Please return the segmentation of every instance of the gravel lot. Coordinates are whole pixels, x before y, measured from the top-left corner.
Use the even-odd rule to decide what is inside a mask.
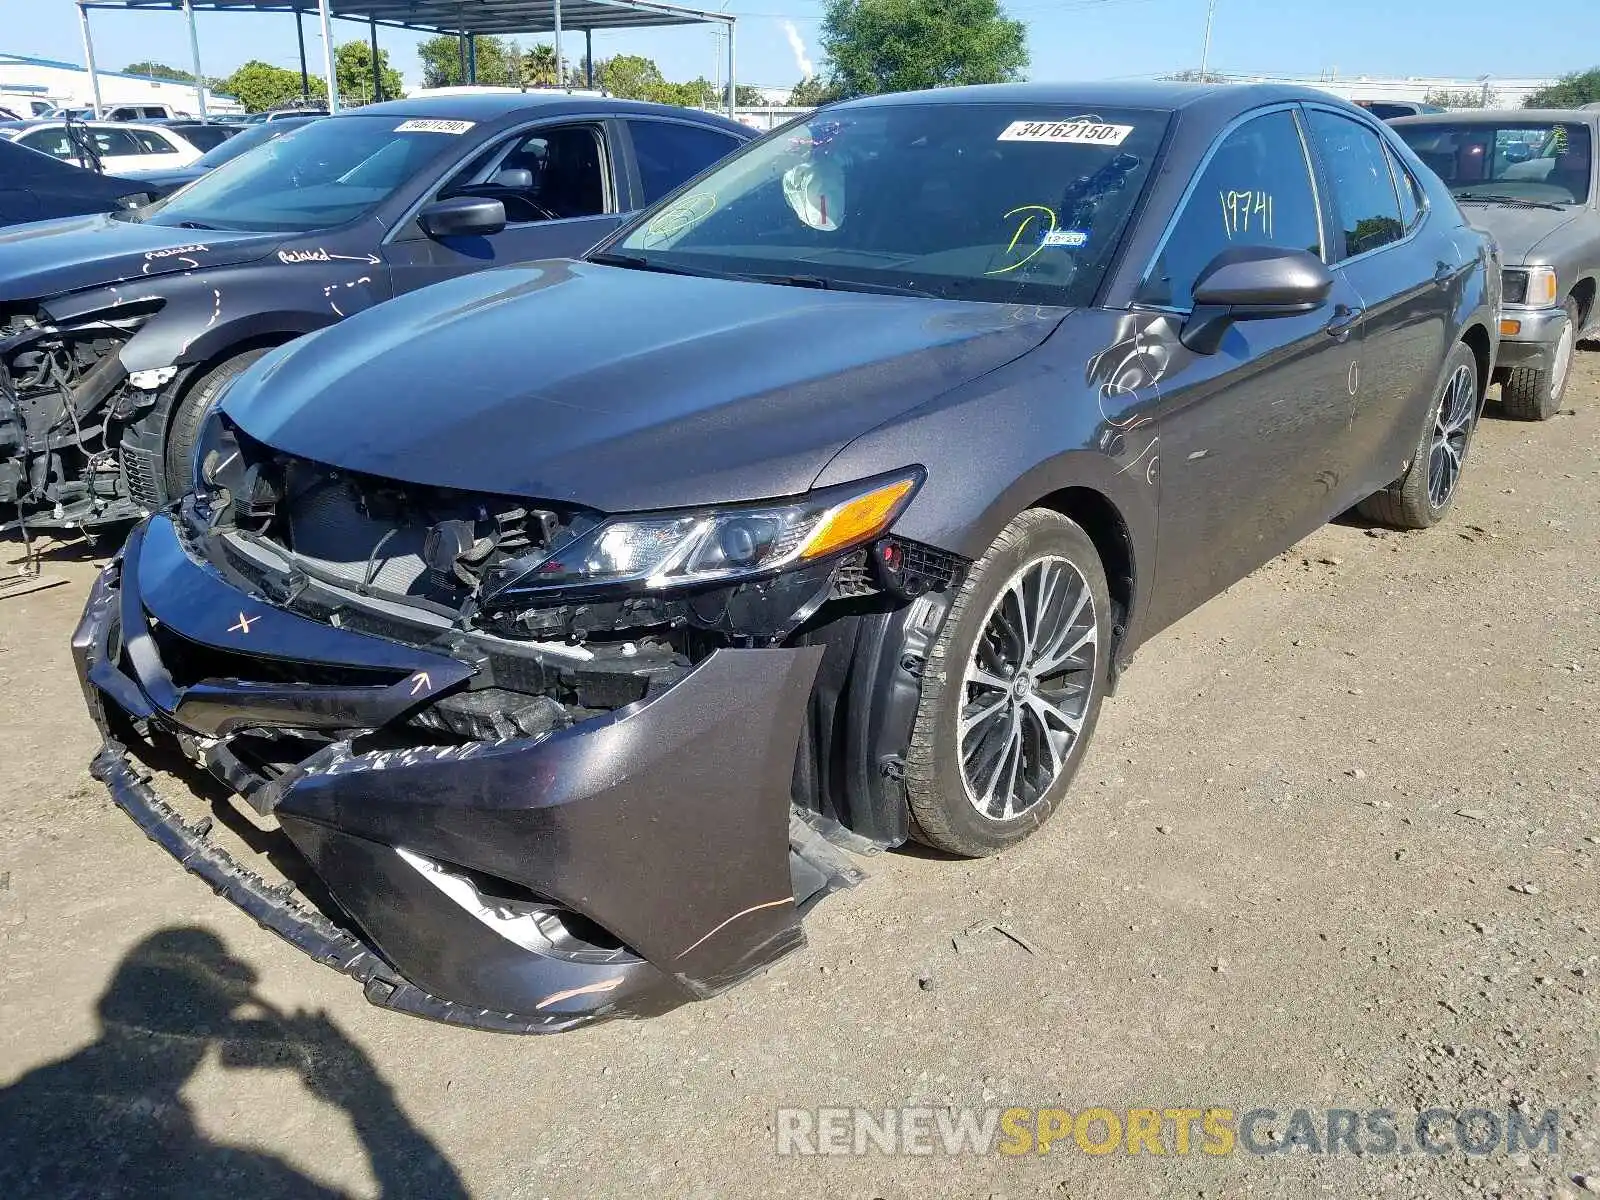
[[[1600,762],[1600,352],[1584,354],[1563,415],[1540,427],[1487,419],[1452,518],[1430,534],[1382,534],[1352,523],[1330,525],[1146,646],[1106,711],[1072,799],[1041,835],[999,859],[967,863],[902,852],[866,860],[867,884],[825,901],[808,922],[810,947],[734,992],[647,1023],[620,1023],[541,1040],[445,1029],[367,1007],[355,984],[306,960],[187,876],[115,809],[85,768],[96,742],[71,670],[66,642],[95,566],[85,550],[57,551],[47,568],[70,583],[0,604],[0,1191],[6,1194],[356,1195],[1004,1197],[1574,1196],[1600,1178]],[[1560,1152],[1423,1155],[1084,1155],[1067,1140],[1046,1156],[778,1157],[773,1146],[777,1105],[903,1105],[1365,1109],[1488,1108],[1560,1109]]]

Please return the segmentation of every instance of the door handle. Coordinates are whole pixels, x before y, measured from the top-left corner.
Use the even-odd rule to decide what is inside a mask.
[[[1439,262],[1432,278],[1433,285],[1438,288],[1444,288],[1453,280],[1456,274],[1456,268],[1449,263]]]
[[[1326,333],[1336,341],[1342,343],[1348,340],[1352,332],[1364,314],[1364,310],[1340,304],[1334,310],[1333,318],[1325,328]]]

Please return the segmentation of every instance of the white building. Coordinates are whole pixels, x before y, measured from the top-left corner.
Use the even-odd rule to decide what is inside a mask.
[[[64,107],[89,107],[94,99],[89,74],[83,66],[68,62],[0,52],[0,107],[9,107],[2,97],[41,97]],[[189,115],[198,115],[200,110],[196,85],[97,69],[102,105],[108,108],[121,104],[166,103]],[[207,112],[242,112],[243,108],[235,98],[216,93],[207,88],[206,93]]]
[[[1422,103],[1427,96],[1445,92],[1471,95],[1480,99],[1487,95],[1492,106],[1498,108],[1521,108],[1528,96],[1560,81],[1554,78],[1544,79],[1481,77],[1477,78],[1352,76],[1344,77],[1333,74],[1318,76],[1257,76],[1228,74],[1217,78],[1239,83],[1262,82],[1293,84],[1314,87],[1352,101],[1408,101]]]

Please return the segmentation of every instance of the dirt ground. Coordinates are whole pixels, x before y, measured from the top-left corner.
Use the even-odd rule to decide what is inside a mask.
[[[1144,1197],[1574,1196],[1600,1190],[1600,905],[1600,353],[1585,353],[1564,414],[1541,427],[1486,419],[1454,514],[1435,532],[1401,535],[1332,524],[1147,645],[1106,710],[1072,798],[1043,833],[999,859],[966,863],[901,852],[864,860],[868,882],[824,902],[807,921],[810,946],[734,992],[661,1018],[527,1040],[448,1029],[367,1007],[354,983],[303,958],[190,878],[116,810],[85,769],[95,744],[66,645],[94,568],[90,555],[67,550],[48,564],[70,583],[0,605],[0,1123],[31,1131],[0,1176],[8,1195],[63,1195],[90,1178],[89,1194],[507,1196]],[[976,1106],[1328,1109],[1420,1109],[1560,1110],[1559,1152],[1409,1154],[1086,1155],[1067,1140],[1045,1155],[780,1157],[774,1135],[778,1106]]]

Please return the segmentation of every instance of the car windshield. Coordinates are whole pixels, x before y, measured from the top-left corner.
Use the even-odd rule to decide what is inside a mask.
[[[1582,204],[1588,201],[1591,187],[1592,140],[1588,126],[1577,122],[1525,122],[1510,119],[1503,123],[1434,121],[1411,123],[1394,127],[1413,150],[1461,199],[1521,201],[1538,204]]]
[[[159,225],[255,232],[308,232],[344,224],[370,212],[435,160],[459,150],[463,122],[403,120],[394,116],[352,116],[320,121],[254,148],[165,200],[139,211],[139,220]]]
[[[250,127],[219,143],[196,160],[193,166],[210,170],[229,162],[260,145],[289,133],[308,121],[282,121]]]
[[[904,103],[825,110],[780,129],[646,212],[596,259],[640,268],[750,278],[799,286],[918,293],[953,299],[1080,305],[1093,300],[1150,170],[1169,118],[1164,112],[1055,105]]]

